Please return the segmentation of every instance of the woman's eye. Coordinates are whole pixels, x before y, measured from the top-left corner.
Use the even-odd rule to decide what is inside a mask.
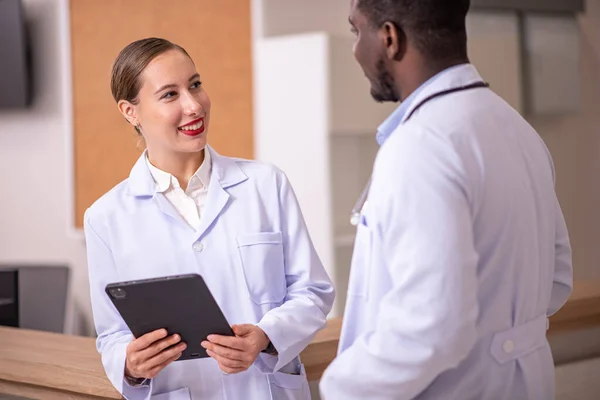
[[[354,35],[358,35],[358,31],[355,27],[351,27],[350,30],[350,32]]]
[[[163,99],[167,99],[175,96],[178,94],[174,91],[171,91],[166,93],[160,98]]]
[[[197,81],[193,83],[191,87],[192,89],[196,89],[200,87],[202,83],[199,81]]]

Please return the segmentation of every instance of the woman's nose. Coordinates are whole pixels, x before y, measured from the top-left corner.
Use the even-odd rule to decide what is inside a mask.
[[[184,105],[184,112],[189,115],[195,115],[200,113],[202,109],[201,105],[192,95],[188,93]]]

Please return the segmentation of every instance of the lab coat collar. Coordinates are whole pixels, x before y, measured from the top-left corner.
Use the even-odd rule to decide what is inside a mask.
[[[477,70],[472,64],[463,64],[450,69],[445,73],[441,75],[421,90],[411,103],[410,107],[406,111],[400,123],[403,124],[414,109],[424,100],[433,94],[482,81],[482,79]]]
[[[378,128],[376,139],[380,146],[387,140],[404,119],[407,114],[407,112],[421,91],[422,91],[433,82],[444,75],[452,72],[454,69],[462,67],[464,64],[459,65],[448,68],[438,73],[429,79],[410,94],[382,124]]]
[[[220,156],[214,149],[207,145],[206,149],[210,154],[212,161],[212,169],[211,182],[214,180],[218,182],[220,187],[223,189],[236,185],[248,179],[246,175],[232,158]],[[128,181],[128,194],[138,197],[150,196],[154,196],[158,189],[146,162],[144,153],[138,160],[132,169]]]

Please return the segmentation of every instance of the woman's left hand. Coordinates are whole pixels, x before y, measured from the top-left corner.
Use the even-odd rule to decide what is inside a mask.
[[[269,338],[262,329],[257,326],[250,324],[244,324],[240,325],[233,325],[232,330],[236,336],[209,335],[207,339],[200,344],[207,350],[207,354],[218,362],[220,369],[225,373],[230,374],[242,372],[246,370],[254,363],[260,352],[266,348],[270,342]]]

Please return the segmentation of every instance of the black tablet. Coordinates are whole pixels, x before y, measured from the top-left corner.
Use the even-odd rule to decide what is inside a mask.
[[[211,334],[234,336],[233,331],[201,276],[197,274],[187,274],[134,281],[114,283],[107,285],[105,290],[127,325],[136,338],[155,330],[164,328],[168,331],[168,335],[179,334],[187,346],[179,360],[184,360],[208,357],[205,350],[200,344]]]

